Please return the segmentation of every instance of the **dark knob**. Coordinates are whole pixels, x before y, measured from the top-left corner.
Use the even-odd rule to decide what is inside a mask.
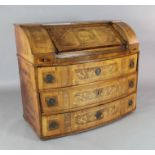
[[[49,128],[50,130],[54,130],[59,128],[59,124],[55,121],[51,121],[49,124]]]
[[[130,68],[134,68],[134,64],[135,66],[134,60],[130,60],[129,66]]]
[[[130,80],[132,81],[129,81],[129,87],[132,88],[134,87],[134,81]]]
[[[102,115],[102,112],[101,111],[97,111],[95,115],[96,117],[96,119],[100,119]]]
[[[101,71],[101,69],[100,68],[96,68],[95,73],[96,75],[100,75]]]
[[[46,83],[52,83],[54,81],[54,77],[50,74],[47,74],[44,79]]]
[[[133,102],[133,100],[131,98],[128,102],[128,105],[131,106],[132,106]]]
[[[56,105],[56,99],[54,98],[46,98],[46,101],[48,106],[52,106]]]

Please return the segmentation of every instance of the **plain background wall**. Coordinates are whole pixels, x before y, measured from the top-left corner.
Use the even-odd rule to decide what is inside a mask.
[[[155,64],[155,59],[154,61],[155,53],[154,49],[155,39],[155,6],[0,6],[0,54],[1,58],[0,63],[0,88],[7,87],[18,87],[19,85],[18,64],[17,66],[16,51],[14,29],[13,24],[15,23],[48,22],[60,22],[94,20],[122,20],[126,22],[131,25],[137,34],[141,47],[140,72],[139,83],[143,83],[143,79],[145,82],[149,82],[155,78],[155,71],[153,71]]]

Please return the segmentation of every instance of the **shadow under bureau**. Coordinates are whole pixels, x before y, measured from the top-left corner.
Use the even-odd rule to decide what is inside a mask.
[[[19,67],[24,117],[34,129],[40,138],[44,139],[62,136],[72,133],[79,132],[94,128],[117,119],[136,109],[137,80],[139,51],[139,43],[133,30],[126,23],[119,21],[100,21],[98,22],[50,24],[21,24],[15,25],[17,52]]]

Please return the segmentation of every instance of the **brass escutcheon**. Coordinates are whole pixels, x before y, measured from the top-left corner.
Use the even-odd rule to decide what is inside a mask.
[[[132,106],[133,102],[133,100],[131,98],[128,102],[128,105],[131,106]]]
[[[130,81],[129,82],[129,87],[132,88],[134,87],[134,81],[132,80]]]
[[[95,71],[95,73],[97,76],[100,75],[101,71],[101,68],[96,68]]]
[[[59,126],[58,122],[54,121],[51,121],[49,124],[49,130],[54,130],[59,128]]]

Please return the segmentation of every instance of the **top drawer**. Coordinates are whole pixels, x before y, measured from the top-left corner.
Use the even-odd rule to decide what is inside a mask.
[[[137,54],[124,57],[123,57],[110,60],[94,62],[87,63],[74,65],[66,66],[48,67],[44,67],[38,68],[38,82],[39,90],[62,87],[75,85],[88,83],[97,81],[102,80],[104,80],[121,76],[127,74],[135,72],[137,67]]]

